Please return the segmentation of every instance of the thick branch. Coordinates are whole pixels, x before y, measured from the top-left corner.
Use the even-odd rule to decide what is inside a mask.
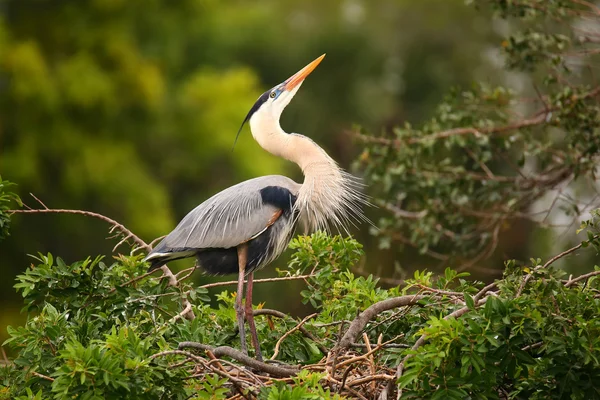
[[[379,314],[385,311],[396,308],[416,304],[418,301],[427,297],[422,295],[407,295],[384,300],[373,304],[357,316],[352,322],[344,335],[340,341],[338,347],[341,349],[347,349],[352,346],[358,336],[366,326],[368,322]]]
[[[256,360],[248,356],[237,350],[227,346],[220,346],[215,348],[201,343],[193,342],[182,342],[178,345],[179,349],[189,348],[193,348],[212,352],[217,357],[221,357],[225,356],[234,359],[247,366],[270,374],[277,377],[288,377],[296,375],[300,369],[292,366],[281,366],[269,364]]]

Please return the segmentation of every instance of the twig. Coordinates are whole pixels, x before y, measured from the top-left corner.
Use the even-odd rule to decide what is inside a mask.
[[[428,214],[428,210],[423,210],[416,212],[404,210],[390,203],[382,201],[375,201],[376,205],[393,213],[397,218],[416,219],[421,219]]]
[[[345,386],[347,378],[350,372],[355,369],[358,365],[358,364],[354,363],[356,364],[351,364],[344,372],[342,376],[341,384],[340,384],[338,389],[337,392],[340,393],[342,392]]]
[[[11,214],[20,213],[52,213],[75,214],[83,215],[99,219],[111,224],[114,228],[118,230],[123,234],[129,237],[140,247],[150,252],[151,247],[141,239],[130,231],[125,226],[110,218],[98,213],[80,210],[62,209],[46,209],[29,209],[7,210],[6,212]]]
[[[186,319],[191,320],[195,319],[195,315],[192,309],[192,306],[184,293],[181,300],[184,310],[182,314]],[[177,287],[179,283],[176,277],[169,268],[168,268],[166,264],[160,267],[163,272],[163,276],[169,280],[169,285],[172,286]],[[174,322],[177,318],[170,320],[170,322]]]
[[[37,197],[32,193],[29,194],[46,210],[50,209]]]
[[[544,269],[546,268],[559,259],[575,251],[583,246],[583,242],[553,257],[542,266],[543,270]],[[593,240],[597,239],[600,235],[596,235],[591,239]]]
[[[373,381],[378,380],[392,381],[396,379],[393,375],[381,374],[373,374],[368,376],[356,379],[352,381],[348,382],[347,386],[349,387],[354,386]]]
[[[480,290],[473,298],[473,299],[476,304],[479,300],[481,298],[489,291],[497,287],[498,282],[496,281],[489,284]]]
[[[199,363],[205,364],[206,360],[187,351],[181,350],[166,350],[168,351],[164,351],[154,354],[149,357],[149,362],[150,361],[156,358],[168,355],[184,355],[189,358]]]
[[[526,351],[532,349],[538,348],[542,346],[543,344],[543,342],[536,342],[536,343],[529,345],[526,346],[521,349],[522,351]]]
[[[240,395],[245,399],[249,400],[245,393],[243,392],[244,384],[249,385],[242,380],[232,376],[222,365],[220,360],[214,356],[213,352],[206,351],[207,355],[212,359],[206,365],[209,369],[220,376],[225,378],[232,382],[233,385]],[[246,374],[252,377],[254,382],[258,381],[260,383],[251,373]],[[234,366],[238,371],[241,370],[238,366]],[[250,390],[256,394],[257,394],[254,390]],[[212,365],[212,364],[216,364],[216,367]]]
[[[7,365],[11,363],[7,356],[7,355],[3,347],[4,346],[0,346],[2,353],[3,360]]]
[[[309,319],[313,318],[319,314],[315,313],[314,313],[308,316],[307,316],[299,323],[293,328],[284,334],[277,342],[275,346],[274,352],[270,360],[275,360],[275,359],[279,353],[279,349],[282,342],[290,335],[297,330],[299,330]]]
[[[585,274],[573,279],[569,279],[565,284],[565,287],[569,288],[570,287],[574,284],[580,281],[585,280],[591,277],[595,276],[600,275],[600,270],[596,270],[598,271],[593,271],[589,273]]]
[[[540,269],[545,269],[549,266],[556,261],[577,250],[582,247],[584,242],[579,244],[565,251],[564,251],[553,257],[544,264],[542,266],[538,266],[533,269],[534,272]],[[520,296],[529,280],[533,277],[533,273],[528,273],[523,280],[516,294],[516,297]],[[591,240],[594,240],[600,236],[595,234]]]
[[[220,367],[224,369],[223,365],[227,365],[236,370],[240,373],[245,375],[258,385],[261,386],[265,386],[265,384],[253,373],[248,369],[241,366],[235,364],[227,360],[217,358],[212,352],[207,350],[206,352],[210,359],[212,360],[208,362],[209,366],[213,364],[222,365]]]
[[[256,316],[263,315],[267,315],[274,316],[278,318],[285,319],[289,317],[288,315],[279,311],[271,309],[258,309],[253,311],[253,315]],[[300,326],[299,329],[301,333],[302,333],[316,344],[319,348],[324,355],[328,352],[328,348],[323,345],[314,335],[303,326]]]
[[[375,360],[373,356],[372,351],[371,345],[367,334],[363,331],[363,340],[366,346],[367,352],[371,353],[368,357],[370,368],[371,376],[372,376],[376,375],[376,371]],[[373,380],[372,384],[371,388],[374,392],[376,388],[376,384]]]
[[[188,348],[194,348],[204,350],[209,350],[217,357],[227,356],[236,360],[247,366],[270,374],[279,377],[287,377],[296,375],[299,371],[298,367],[288,366],[283,367],[265,363],[254,359],[233,348],[226,346],[220,346],[215,348],[201,343],[191,342],[181,342],[179,345],[179,349]]]
[[[55,379],[51,377],[44,375],[34,371],[30,371],[31,374],[38,377],[51,382],[54,382]]]
[[[187,303],[182,311],[170,319],[168,323],[173,323],[177,321],[179,319],[184,317],[188,319],[194,319],[192,318],[194,317],[190,318],[188,316],[190,312],[193,316],[192,306],[190,302],[186,300],[186,304]]]
[[[146,278],[148,276],[153,274],[156,270],[152,270],[154,271],[147,272],[130,280],[126,282],[121,284],[120,287],[124,287],[129,285],[142,279]],[[117,290],[114,288],[108,293],[112,293]]]
[[[432,288],[418,283],[414,285],[417,286],[422,289],[422,291],[430,292],[454,297],[463,297],[465,293],[459,292],[448,291]]]
[[[180,271],[176,274],[175,275],[178,279],[178,281],[182,281],[186,279],[194,273],[196,269],[200,268],[199,267],[196,263],[194,266]],[[180,276],[185,273],[188,273],[181,277]]]
[[[254,284],[259,283],[272,282],[285,281],[296,280],[300,280],[309,278],[314,277],[314,274],[307,275],[299,275],[283,277],[267,278],[254,280]],[[203,285],[198,288],[209,288],[216,287],[233,285],[237,285],[239,283],[236,281],[227,281],[223,282],[217,282]],[[247,283],[246,279],[243,283]]]
[[[410,347],[409,345],[400,343],[387,343],[389,344],[384,344],[380,346],[381,348],[385,349],[389,349],[406,348]],[[353,343],[349,346],[355,348],[365,348],[366,350],[366,345],[363,343]],[[399,337],[403,336],[404,335],[399,335]]]

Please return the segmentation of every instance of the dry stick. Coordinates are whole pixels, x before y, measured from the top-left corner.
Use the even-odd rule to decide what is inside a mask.
[[[536,343],[529,345],[526,346],[521,349],[522,351],[526,351],[528,350],[537,348],[542,346],[543,344],[543,342],[536,342]]]
[[[299,330],[309,319],[313,318],[319,314],[315,313],[314,313],[308,316],[307,316],[299,323],[293,328],[284,334],[277,342],[275,346],[274,352],[270,360],[275,360],[275,359],[279,353],[279,349],[282,342],[290,335],[297,330]]]
[[[168,323],[173,323],[175,322],[179,319],[184,317],[189,319],[193,319],[193,317],[191,318],[186,317],[191,313],[193,315],[192,305],[185,299],[183,300],[187,302],[186,303],[185,308],[179,313],[172,318],[170,319]]]
[[[204,364],[206,363],[206,360],[190,352],[182,350],[166,350],[168,351],[164,351],[151,355],[148,360],[150,361],[156,358],[168,355],[184,355],[189,358],[199,363]]]
[[[44,209],[48,210],[49,208],[37,197],[32,193],[30,192],[29,194],[40,204],[41,204]],[[29,209],[31,209],[31,207],[26,207]]]
[[[178,279],[178,281],[182,281],[186,279],[192,275],[195,271],[195,270],[199,268],[199,267],[196,263],[193,267],[187,268],[180,271],[176,274],[175,275]],[[184,274],[184,273],[188,273],[181,277],[180,279],[180,276]]]
[[[76,214],[88,216],[102,220],[112,225],[113,227],[132,239],[140,247],[150,252],[151,247],[141,239],[130,231],[125,226],[110,218],[98,213],[80,210],[62,209],[49,209],[45,208],[43,209],[7,210],[7,213],[13,214],[18,213],[55,213]]]
[[[0,347],[2,354],[3,360],[5,363],[7,365],[11,363],[7,356],[7,355],[3,347],[4,346],[0,346]]]
[[[371,353],[368,357],[371,373],[372,376],[376,375],[376,371],[375,360],[373,354]],[[370,342],[368,336],[365,331],[364,333],[363,331],[363,340],[366,346],[366,348],[368,352],[372,352],[372,350]],[[376,382],[373,381],[371,387],[371,389],[374,393],[376,389]]]
[[[348,388],[349,387],[354,386],[362,384],[369,382],[371,382],[376,383],[373,381],[379,380],[392,381],[396,378],[392,375],[382,374],[373,374],[368,376],[361,378],[356,379],[347,383]]]
[[[343,336],[338,346],[339,349],[345,349],[349,348],[371,319],[383,312],[391,309],[415,304],[419,301],[427,297],[423,295],[405,295],[388,299],[375,303],[359,314],[352,322]]]
[[[424,291],[431,292],[443,295],[458,297],[464,297],[464,293],[463,292],[459,292],[447,291],[433,288],[417,283],[414,285],[418,287]]]
[[[300,326],[299,329],[301,333],[302,333],[316,344],[324,355],[329,351],[314,335],[303,326]],[[270,309],[258,309],[253,311],[254,316],[264,315],[268,315],[277,317],[283,319],[287,318],[288,315],[276,310]]]
[[[235,364],[227,360],[217,358],[211,351],[205,351],[211,357],[211,361],[206,365],[210,365],[216,363],[228,365],[234,369],[239,373],[237,374],[243,374],[256,383],[260,386],[266,386],[264,382],[263,382],[253,373],[249,370],[245,368]]]
[[[341,393],[345,386],[347,378],[350,372],[355,369],[358,365],[358,364],[354,363],[356,364],[352,364],[343,372],[341,383],[338,388],[337,393]]]
[[[230,374],[225,369],[220,362],[220,360],[216,358],[213,353],[207,350],[207,354],[211,360],[206,365],[208,368],[220,376],[225,378],[232,382],[233,385],[238,392],[243,398],[248,399],[248,397],[244,394],[243,389],[244,389],[243,384],[246,383],[241,379],[234,377]],[[211,364],[216,364],[216,368]],[[254,393],[256,391],[250,390]]]
[[[346,390],[350,392],[356,398],[358,398],[362,400],[368,400],[368,399],[357,391],[350,387],[346,387]],[[324,378],[332,383],[333,383],[339,387],[341,384],[341,382],[337,380],[333,377],[329,375]]]
[[[186,351],[180,350],[168,350],[152,355],[148,360],[152,360],[155,358],[168,355],[183,355],[192,360],[195,361],[211,371],[227,379],[229,379],[239,392],[242,393],[241,389],[241,383],[245,383],[241,380],[233,377],[231,375],[224,371],[219,370],[218,368],[214,367],[208,362],[202,358],[191,353]],[[194,378],[198,377],[205,374],[197,374],[190,377]]]
[[[51,377],[44,375],[34,371],[29,372],[33,375],[51,382],[54,382],[55,379]]]
[[[361,355],[353,357],[344,361],[339,363],[337,367],[342,367],[349,364],[355,363],[362,360],[367,359],[375,353],[381,349],[385,348],[386,344],[388,344],[392,341],[397,339],[400,335],[397,336],[381,344],[378,344],[376,347]]]
[[[192,309],[192,305],[188,300],[186,295],[184,295],[181,300],[183,305],[184,309],[181,314],[188,320],[192,320],[196,317]],[[177,287],[179,282],[176,277],[169,268],[168,268],[166,264],[160,267],[163,272],[163,276],[169,280],[169,285],[172,286]],[[174,322],[173,318],[170,322]]]
[[[496,287],[499,282],[497,281],[496,281],[489,284],[480,290],[473,298],[473,299],[476,304],[479,300],[479,299],[483,297],[487,292]]]
[[[226,346],[213,347],[201,343],[191,342],[182,342],[178,345],[180,349],[185,348],[193,348],[206,351],[207,350],[211,351],[216,357],[226,356],[234,359],[249,367],[265,372],[278,377],[287,377],[296,375],[299,371],[298,368],[291,366],[285,366],[285,367],[268,364],[254,359],[233,348]]]
[[[565,284],[565,287],[569,288],[570,287],[574,284],[582,280],[585,280],[591,277],[598,275],[600,275],[600,270],[596,271],[595,271],[585,274],[573,279],[569,279]]]

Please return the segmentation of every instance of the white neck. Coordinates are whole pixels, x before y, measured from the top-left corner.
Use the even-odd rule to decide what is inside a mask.
[[[252,135],[262,148],[275,155],[286,159],[295,163],[301,168],[305,178],[298,195],[296,206],[300,212],[302,218],[310,230],[327,229],[330,223],[344,230],[351,218],[357,218],[364,219],[360,210],[361,204],[366,204],[366,199],[356,188],[357,184],[356,179],[339,168],[336,163],[325,151],[309,138],[298,134],[288,134],[281,127],[278,120],[268,113],[256,113],[250,120]]]

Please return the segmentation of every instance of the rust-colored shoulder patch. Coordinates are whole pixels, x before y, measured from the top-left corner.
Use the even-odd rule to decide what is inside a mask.
[[[257,237],[263,233],[271,226],[276,222],[283,213],[283,210],[280,209],[275,212],[267,222],[267,224],[264,229],[259,232],[253,236],[246,240],[239,244],[244,244]]]
[[[280,209],[274,213],[267,223],[267,228],[274,224],[278,218],[282,215],[283,211],[283,210]]]

